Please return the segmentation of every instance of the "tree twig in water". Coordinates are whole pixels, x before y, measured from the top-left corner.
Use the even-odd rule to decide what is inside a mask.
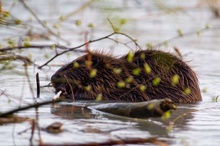
[[[93,142],[95,143],[79,144],[67,144],[65,143],[66,146],[96,146],[113,145],[117,145],[134,144],[140,144],[149,143],[157,145],[165,146],[169,146],[168,145],[165,141],[159,140],[155,137],[152,137],[148,138],[140,138],[128,139],[124,139],[112,140],[100,143],[97,143]],[[39,146],[60,146],[64,144],[49,144],[43,143]]]
[[[32,108],[37,108],[41,106],[54,103],[61,102],[61,100],[57,99],[52,101],[47,101],[39,103],[37,103],[21,107],[20,107],[16,109],[14,109],[10,111],[4,113],[0,113],[0,117],[3,117],[8,116],[17,112],[18,112]]]
[[[36,74],[36,79],[37,93],[37,98],[41,97],[40,96],[40,86],[39,73]]]
[[[163,115],[166,111],[173,110],[177,109],[177,107],[172,100],[168,99],[163,99],[161,100],[155,100],[143,102],[131,103],[109,103],[92,106],[87,106],[87,108],[94,110],[101,111],[107,113],[115,114],[116,115],[129,117],[136,118],[142,118],[155,117],[159,117]]]

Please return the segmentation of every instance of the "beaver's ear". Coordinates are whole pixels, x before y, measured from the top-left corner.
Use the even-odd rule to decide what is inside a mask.
[[[100,61],[100,59],[95,57],[92,57],[92,67],[97,67],[99,65]]]

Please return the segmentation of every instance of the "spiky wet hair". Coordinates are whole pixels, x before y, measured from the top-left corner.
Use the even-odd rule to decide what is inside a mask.
[[[140,50],[132,54],[132,53],[126,55],[118,58],[98,52],[91,52],[81,57],[64,66],[53,75],[51,81],[57,92],[60,90],[63,91],[63,96],[76,99],[90,99],[95,100],[99,96],[103,100],[113,100],[136,101],[143,101],[157,99],[169,98],[178,103],[193,103],[202,100],[198,84],[198,80],[194,71],[182,60],[172,54],[158,50]],[[176,76],[176,81],[172,80]]]

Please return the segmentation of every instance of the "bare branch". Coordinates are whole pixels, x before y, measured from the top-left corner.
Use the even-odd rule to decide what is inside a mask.
[[[40,19],[33,11],[25,2],[24,0],[20,0],[20,1],[23,5],[35,18],[42,26],[44,28],[46,28],[49,33],[60,39],[68,44],[70,43],[66,40],[62,38],[57,34],[54,32],[40,20]]]

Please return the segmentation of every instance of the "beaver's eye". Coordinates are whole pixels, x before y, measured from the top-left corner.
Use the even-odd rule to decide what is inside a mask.
[[[92,61],[92,67],[97,67],[100,61],[98,58],[94,58],[93,56]]]

